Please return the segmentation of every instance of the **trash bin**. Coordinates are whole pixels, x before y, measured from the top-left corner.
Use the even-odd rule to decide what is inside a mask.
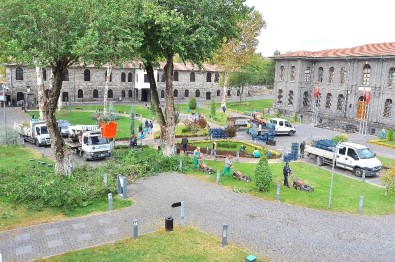
[[[168,231],[173,231],[173,226],[174,218],[173,220],[172,216],[167,216],[169,217],[165,217],[165,230]]]

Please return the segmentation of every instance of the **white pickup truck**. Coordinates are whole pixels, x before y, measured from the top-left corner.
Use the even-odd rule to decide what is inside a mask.
[[[335,166],[352,171],[355,176],[361,177],[365,170],[365,176],[375,176],[380,171],[382,167],[382,163],[376,158],[374,153],[370,151],[368,147],[359,144],[348,142],[344,142],[336,145],[336,147],[331,151],[323,149],[308,145],[305,146],[305,152],[309,156],[315,157],[318,165],[321,165],[325,163],[331,165],[334,157],[335,157]]]
[[[43,121],[37,121],[31,120],[28,124],[26,123],[14,123],[14,129],[21,137],[24,140],[34,144],[39,147],[41,146],[48,145],[48,147],[51,143],[50,135],[49,135],[47,126],[45,122]]]

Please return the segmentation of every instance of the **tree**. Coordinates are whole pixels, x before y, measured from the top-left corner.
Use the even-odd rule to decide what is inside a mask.
[[[86,25],[90,23],[87,19],[92,8],[89,2],[85,1],[65,0],[49,0],[38,3],[34,1],[12,0],[3,0],[0,9],[0,49],[1,55],[10,56],[19,63],[23,63],[27,65],[35,65],[38,72],[38,85],[40,110],[44,113],[44,116],[52,142],[51,146],[54,151],[55,159],[55,170],[58,175],[68,175],[71,173],[64,148],[64,143],[57,126],[55,115],[58,100],[61,92],[63,77],[68,67],[79,61],[79,56],[75,45],[86,33]],[[43,86],[40,80],[42,73],[41,67],[51,67],[51,86],[48,93],[48,97],[43,96]]]
[[[259,191],[263,191],[265,192],[269,191],[272,183],[272,175],[270,167],[269,167],[266,155],[262,155],[258,164],[255,170],[255,183]]]
[[[211,115],[213,118],[215,117],[216,113],[216,105],[215,100],[212,100],[210,107]]]
[[[239,92],[239,97],[241,103],[241,101],[242,95],[244,91],[244,89],[248,84],[253,82],[254,75],[250,72],[245,70],[241,70],[243,71],[235,72],[230,74],[228,80],[228,86],[231,88],[236,88]]]
[[[191,110],[196,110],[197,106],[196,98],[192,97],[191,97],[189,101],[188,105],[190,109]]]
[[[174,155],[175,135],[175,113],[173,89],[173,65],[174,57],[178,54],[182,61],[201,65],[201,63],[213,57],[214,51],[224,43],[224,39],[231,39],[237,36],[238,32],[237,23],[243,19],[249,10],[244,4],[244,0],[208,0],[192,1],[176,0],[172,1],[152,0],[145,0],[140,24],[138,28],[144,32],[142,47],[140,51],[150,84],[151,97],[155,102],[160,126],[164,155]],[[164,73],[166,82],[165,93],[165,115],[161,108],[153,69],[161,59],[165,59]]]

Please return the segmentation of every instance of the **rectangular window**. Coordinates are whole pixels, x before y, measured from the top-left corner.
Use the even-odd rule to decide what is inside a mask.
[[[144,83],[149,83],[149,80],[147,74],[144,74]]]

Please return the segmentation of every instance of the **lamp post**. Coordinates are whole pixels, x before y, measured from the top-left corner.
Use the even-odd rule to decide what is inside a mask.
[[[3,85],[3,100],[4,116],[4,130],[5,138],[5,142],[7,142],[7,137],[6,122],[6,101],[5,92],[6,88],[8,91],[8,87],[5,85]]]
[[[29,99],[28,99],[30,91],[31,91],[29,84],[26,88],[27,91],[26,96],[25,111],[28,110],[28,105]]]

